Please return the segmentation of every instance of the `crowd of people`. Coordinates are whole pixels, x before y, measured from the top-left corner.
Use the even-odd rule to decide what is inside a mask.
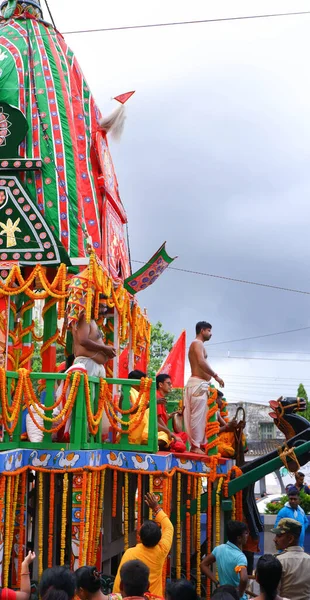
[[[140,542],[126,550],[122,558],[114,582],[113,591],[107,595],[103,594],[101,577],[95,566],[83,566],[73,572],[64,565],[47,569],[43,572],[39,586],[41,600],[73,600],[75,595],[82,600],[120,600],[124,598],[134,600],[163,600],[166,593],[166,600],[198,600],[196,591],[192,583],[184,579],[168,584],[165,592],[164,587],[164,566],[172,545],[174,530],[170,519],[159,505],[154,494],[148,493],[145,497],[145,502],[153,514],[153,520],[148,520],[143,523],[139,532]],[[249,576],[247,559],[243,549],[247,545],[248,529],[245,523],[232,520],[227,522],[225,531],[227,542],[213,548],[212,552],[203,558],[200,567],[202,573],[211,583],[213,589],[211,598],[215,600],[247,600],[249,592],[248,588],[250,579],[255,579],[261,589],[255,600],[310,600],[310,558],[301,545],[302,524],[295,519],[286,517],[280,519],[273,529],[276,555],[266,554],[260,557],[257,563],[255,573]],[[3,588],[0,595],[6,600],[29,600],[30,592],[30,575],[29,568],[36,555],[30,551],[21,566],[21,589],[17,592]]]

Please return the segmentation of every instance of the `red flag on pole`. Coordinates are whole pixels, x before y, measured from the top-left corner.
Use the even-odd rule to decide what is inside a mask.
[[[127,346],[121,353],[119,357],[119,378],[124,378],[124,379],[128,378],[129,355],[129,350]]]
[[[125,104],[130,97],[136,92],[134,91],[129,91],[131,92],[124,93],[113,98],[114,99],[122,104]]]
[[[186,334],[185,329],[173,346],[171,350],[157,374],[157,375],[161,373],[169,374],[171,378],[173,387],[176,388],[183,388],[184,386],[185,355],[186,347]]]
[[[119,357],[119,378],[128,378],[129,366],[129,350],[128,345],[122,352]],[[146,373],[147,371],[147,357],[146,350],[143,350],[140,357],[137,357],[134,368],[142,371]]]

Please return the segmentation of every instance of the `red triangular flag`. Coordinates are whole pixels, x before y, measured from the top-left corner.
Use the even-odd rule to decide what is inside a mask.
[[[145,349],[141,352],[141,356],[137,358],[136,362],[135,363],[135,369],[137,369],[145,373],[147,373],[147,356],[146,349]]]
[[[126,104],[124,103],[135,93],[135,91],[131,91],[131,92],[124,93],[113,98],[114,99],[122,104]]]
[[[185,329],[173,346],[171,350],[157,374],[162,373],[169,374],[171,378],[173,387],[176,388],[183,388],[184,386],[185,355],[186,347],[186,334]]]
[[[121,353],[119,357],[119,372],[118,377],[121,378],[127,379],[128,378],[128,374],[129,350],[127,346]]]

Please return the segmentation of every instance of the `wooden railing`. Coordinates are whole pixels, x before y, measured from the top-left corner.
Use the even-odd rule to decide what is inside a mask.
[[[97,426],[92,433],[89,427],[89,419],[94,417],[102,405],[102,384],[97,377],[88,377],[89,403],[90,415],[88,414],[85,390],[85,375],[81,373],[75,383],[76,391],[75,398],[71,413],[70,441],[53,441],[54,436],[51,431],[60,423],[53,415],[52,408],[56,401],[56,390],[62,380],[66,380],[68,374],[50,373],[30,373],[29,378],[37,402],[33,405],[29,405],[29,395],[24,384],[20,394],[18,394],[18,381],[21,376],[21,372],[6,372],[6,399],[2,388],[0,392],[2,398],[1,419],[2,434],[0,444],[0,451],[18,448],[30,448],[53,449],[61,448],[72,449],[112,449],[156,453],[158,448],[155,382],[152,382],[147,394],[149,399],[148,439],[144,445],[129,443],[126,423],[130,423],[133,415],[128,412],[131,408],[130,391],[133,386],[140,386],[140,380],[114,379],[106,379],[109,392],[109,399],[122,396],[121,407],[124,414],[119,414],[116,407],[114,412],[124,423],[120,424],[110,412],[110,423],[104,410]],[[26,437],[25,417],[30,406],[35,421],[45,430],[41,432],[41,441],[30,441]],[[9,434],[4,425],[4,421],[13,431]],[[37,412],[36,408],[44,417],[43,424]],[[16,419],[10,420],[13,414],[14,406]],[[72,386],[74,371],[71,376],[70,386]],[[63,421],[68,416],[64,412]],[[116,432],[117,427],[122,432]]]

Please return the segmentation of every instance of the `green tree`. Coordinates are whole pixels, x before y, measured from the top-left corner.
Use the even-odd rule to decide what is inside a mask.
[[[149,369],[149,375],[156,374],[168,354],[172,348],[174,341],[174,335],[164,330],[161,322],[159,320],[156,324],[152,325],[151,332],[150,358]],[[182,390],[178,389],[173,389],[169,395],[169,401],[179,402],[182,397]]]
[[[309,422],[310,420],[310,406],[308,398],[307,393],[303,384],[301,383],[300,382],[297,392],[297,396],[300,398],[304,398],[306,401],[306,409],[307,410],[298,412],[298,414],[302,416],[308,420]]]
[[[154,325],[152,325],[151,330],[150,358],[149,368],[149,372],[157,373],[163,362],[166,357],[170,351],[173,345],[174,339],[174,335],[164,330],[161,322],[159,321]]]

